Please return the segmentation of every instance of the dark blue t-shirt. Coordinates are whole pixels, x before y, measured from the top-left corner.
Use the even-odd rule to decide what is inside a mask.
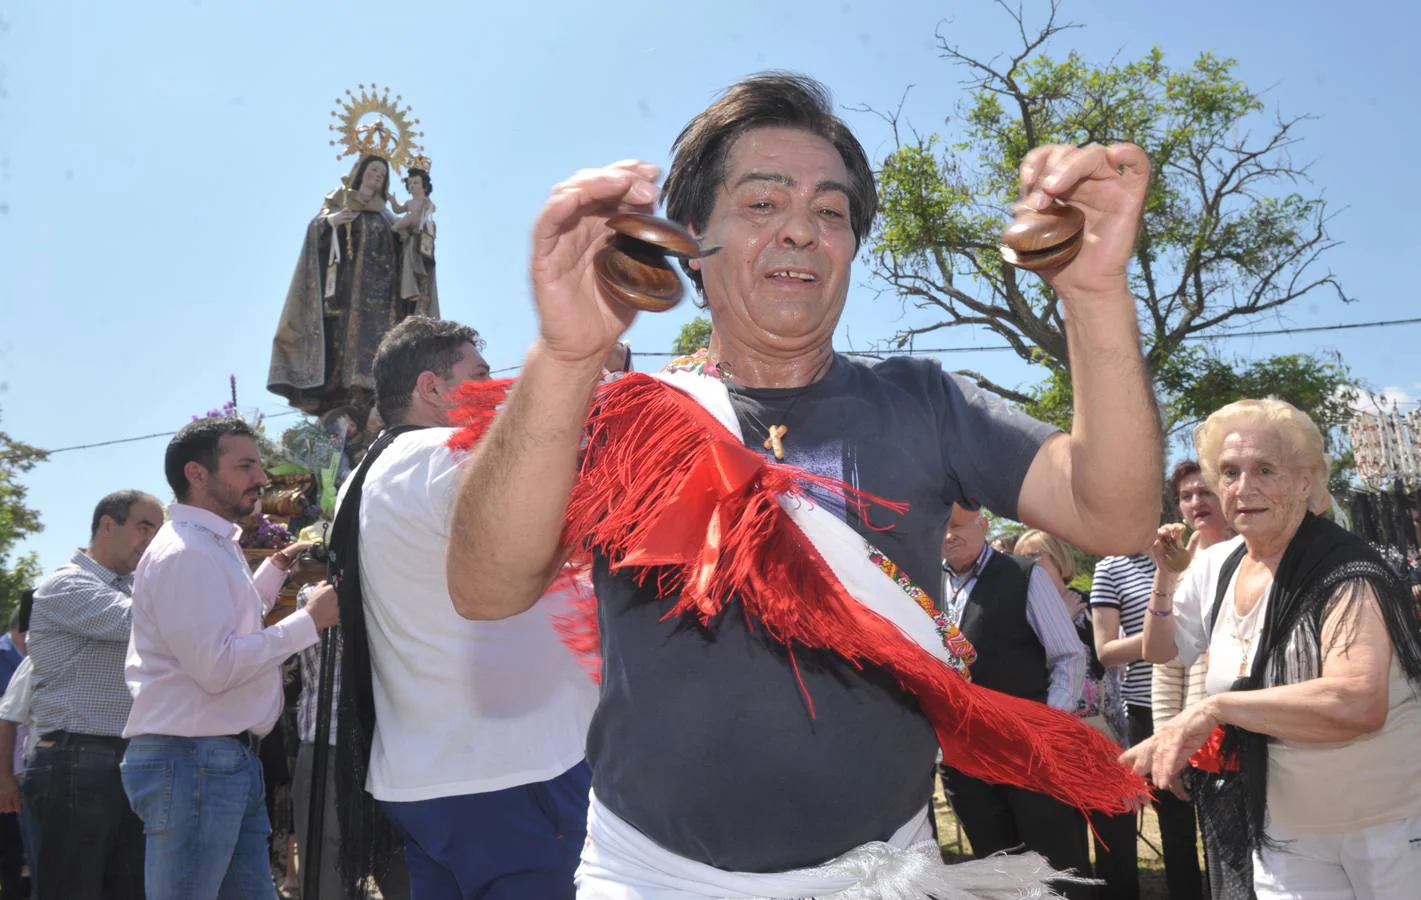
[[[668,850],[728,871],[779,871],[819,864],[865,842],[886,839],[923,808],[931,794],[937,739],[917,703],[883,669],[858,670],[833,653],[795,648],[793,661],[815,708],[812,719],[787,649],[766,637],[734,601],[710,624],[661,618],[674,602],[597,562],[595,574],[603,660],[603,692],[587,739],[595,793],[608,808]],[[953,501],[982,505],[1014,518],[1021,481],[1050,429],[925,360],[896,358],[873,364],[836,356],[826,377],[808,389],[730,389],[746,445],[760,450],[770,424],[788,425],[785,462],[844,482],[879,497],[910,504],[903,516],[874,506],[869,527],[839,501],[834,506],[852,527],[887,554],[936,600],[941,588],[941,542]]]

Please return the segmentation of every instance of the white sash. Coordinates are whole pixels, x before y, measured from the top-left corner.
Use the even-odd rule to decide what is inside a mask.
[[[820,866],[779,873],[729,872],[683,857],[659,846],[601,804],[594,794],[590,801],[587,839],[575,880],[578,900],[786,900],[797,897],[821,900],[1025,900],[1057,897],[1043,881],[1057,875],[1039,854],[996,855],[986,859],[949,865],[944,864],[927,820],[928,809],[913,817],[886,842],[868,843]]]
[[[950,667],[951,657],[931,618],[904,591],[902,587],[868,559],[865,539],[831,511],[801,496],[782,495],[777,499],[793,522],[807,537],[851,596],[875,614],[891,623],[909,639]],[[654,376],[690,395],[743,443],[743,436],[724,384],[718,379],[686,371],[675,371]]]

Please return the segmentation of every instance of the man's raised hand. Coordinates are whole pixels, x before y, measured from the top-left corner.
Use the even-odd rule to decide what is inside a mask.
[[[597,287],[592,260],[611,232],[605,224],[610,216],[623,211],[649,212],[657,199],[659,167],[633,159],[600,168],[583,170],[554,187],[534,226],[531,269],[534,297],[540,321],[540,338],[546,353],[564,362],[573,363],[601,360],[633,320],[636,310],[603,296]]]
[[[1122,143],[1106,146],[1091,144],[1086,146],[1046,145],[1032,149],[1021,162],[1020,173],[1022,204],[1038,210],[1059,199],[1081,209],[1086,218],[1082,249],[1067,265],[1042,273],[1058,294],[1070,299],[1117,294],[1128,289],[1127,270],[1135,249],[1138,227],[1150,184],[1150,162],[1142,149],[1134,144]]]

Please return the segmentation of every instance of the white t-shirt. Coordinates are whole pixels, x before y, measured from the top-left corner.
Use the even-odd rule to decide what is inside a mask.
[[[1229,691],[1239,678],[1246,676],[1252,669],[1267,613],[1272,588],[1266,589],[1252,610],[1245,615],[1239,616],[1234,600],[1237,588],[1238,571],[1234,570],[1209,641],[1209,664],[1205,679],[1205,692],[1210,695]]]
[[[33,696],[33,660],[26,655],[14,672],[0,702],[0,719],[24,725],[29,720]]]
[[[0,702],[0,719],[18,724],[12,772],[17,775],[24,770],[26,761],[30,758],[39,736],[29,726],[33,694],[33,660],[27,655],[14,672]]]
[[[1232,615],[1232,586],[1220,611],[1221,622],[1213,631],[1212,640],[1206,630],[1208,624],[1205,620],[1212,610],[1218,578],[1224,562],[1242,543],[1242,537],[1235,537],[1199,551],[1180,581],[1173,599],[1177,661],[1186,667],[1191,666],[1207,649],[1209,653],[1209,673],[1206,677],[1206,691],[1211,694],[1226,691],[1237,677],[1221,680],[1219,673],[1237,672],[1241,648],[1234,645],[1230,631],[1223,619],[1227,609]]]
[[[1344,742],[1320,743],[1270,739],[1268,781],[1269,836],[1279,840],[1310,834],[1337,834],[1406,819],[1421,812],[1421,766],[1415,750],[1421,743],[1421,703],[1394,660],[1389,675],[1389,715],[1381,731]],[[1237,538],[1202,550],[1188,570],[1175,595],[1176,640],[1180,662],[1190,665],[1206,645],[1205,619],[1212,607],[1221,566],[1243,539]],[[1205,686],[1210,695],[1227,691],[1237,679],[1241,660],[1250,671],[1259,641],[1255,638],[1247,649],[1233,636],[1235,573],[1220,609],[1219,621],[1208,641],[1209,669]],[[1270,596],[1265,596],[1250,615],[1261,630]],[[1237,631],[1245,636],[1250,632],[1246,622]]]
[[[402,433],[374,463],[364,484],[360,516],[360,567],[372,666],[376,721],[367,787],[376,799],[403,802],[486,792],[551,779],[583,760],[587,730],[599,695],[585,668],[563,644],[553,623],[567,609],[548,596],[523,614],[499,621],[473,623],[455,612],[444,573],[449,519],[460,476],[457,460],[445,445],[453,430],[440,428]]]

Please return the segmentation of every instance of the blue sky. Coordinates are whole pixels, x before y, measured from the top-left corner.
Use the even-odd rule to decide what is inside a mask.
[[[678,129],[724,85],[766,67],[801,70],[825,81],[843,106],[892,107],[910,83],[905,118],[922,131],[939,130],[961,98],[960,72],[938,57],[934,29],[983,56],[1011,46],[1013,25],[986,1],[787,4],[774,2],[465,4],[162,2],[110,4],[12,0],[0,12],[0,406],[0,429],[47,449],[171,430],[226,399],[228,374],[237,375],[241,405],[279,413],[281,401],[264,390],[272,334],[307,222],[347,166],[326,143],[333,100],[359,82],[388,84],[415,107],[431,157],[440,230],[440,291],[445,315],[479,328],[495,368],[516,365],[535,332],[526,279],[528,228],[549,187],[578,169],[635,155],[661,164]],[[1179,66],[1206,48],[1238,59],[1240,75],[1285,113],[1313,112],[1298,154],[1339,212],[1333,232],[1346,243],[1328,257],[1356,305],[1320,293],[1259,324],[1260,329],[1416,316],[1410,251],[1421,243],[1412,178],[1416,165],[1417,12],[1396,3],[1098,2],[1068,3],[1062,17],[1088,26],[1059,37],[1053,51],[1079,50],[1093,60],[1137,57],[1157,42]],[[56,455],[25,478],[47,530],[27,543],[52,568],[85,541],[93,504],[107,491],[134,486],[168,498],[161,467],[163,438]],[[1421,393],[1415,349],[1421,326],[1230,341],[1225,349],[1246,355],[1337,349],[1365,384],[1407,397]],[[922,320],[875,296],[867,267],[860,264],[838,346],[859,348]],[[945,361],[1014,386],[1036,377],[1010,354],[963,352]],[[664,351],[694,311],[688,307],[638,320],[630,335],[636,349]],[[872,115],[844,112],[873,156],[891,147],[886,126]],[[954,329],[931,345],[996,345],[994,336]]]

